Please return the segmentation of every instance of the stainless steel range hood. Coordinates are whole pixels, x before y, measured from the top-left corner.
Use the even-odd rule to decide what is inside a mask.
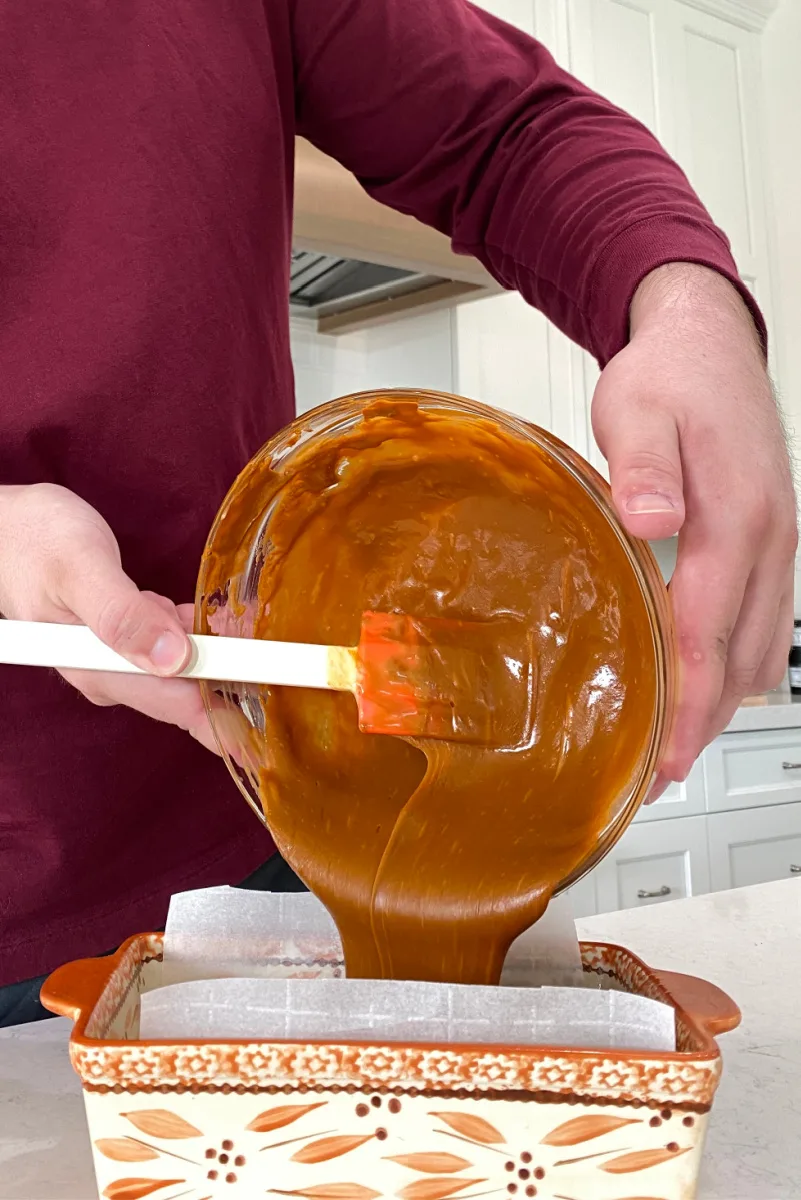
[[[394,212],[371,199],[344,168],[299,138],[296,144],[295,177],[295,210],[289,303],[293,311],[316,317],[320,332],[342,332],[392,320],[409,312],[457,303],[500,290],[478,261],[453,254],[448,239],[407,216]]]

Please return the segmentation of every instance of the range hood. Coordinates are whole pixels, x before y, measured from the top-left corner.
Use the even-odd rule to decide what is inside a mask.
[[[321,333],[343,332],[389,321],[411,312],[450,305],[501,290],[478,261],[453,254],[448,239],[407,216],[394,212],[370,198],[348,171],[303,140],[297,139],[295,163],[295,207],[290,288],[290,310],[315,318]]]

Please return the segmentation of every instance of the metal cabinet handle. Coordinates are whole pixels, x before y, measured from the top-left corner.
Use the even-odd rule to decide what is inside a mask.
[[[666,885],[655,891],[649,891],[644,889],[640,889],[637,894],[638,898],[640,899],[665,897],[671,894],[671,888]],[[799,868],[799,872],[801,872],[801,868]]]
[[[790,874],[801,874],[801,865],[794,864],[790,864]]]
[[[786,761],[782,763],[782,769],[787,771],[794,770],[801,770],[801,763],[795,762],[788,762]]]

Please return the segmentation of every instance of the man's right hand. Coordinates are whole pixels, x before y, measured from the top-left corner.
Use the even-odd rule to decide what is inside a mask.
[[[66,671],[60,673],[94,704],[105,706],[124,704],[151,717],[184,728],[207,748],[217,751],[196,681],[172,678],[187,662],[191,650],[185,633],[192,628],[192,604],[179,605],[153,592],[141,592],[122,569],[119,547],[109,526],[93,508],[67,489],[50,483],[21,486],[0,486],[0,613],[10,619],[87,625],[110,647],[147,672],[149,676]]]

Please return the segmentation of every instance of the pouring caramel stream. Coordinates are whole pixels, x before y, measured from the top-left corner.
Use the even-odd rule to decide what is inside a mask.
[[[350,694],[283,688],[234,688],[243,713],[237,732],[240,756],[252,762],[267,822],[281,852],[332,913],[342,937],[348,975],[497,984],[509,943],[541,915],[555,887],[588,856],[641,770],[652,736],[656,689],[653,638],[640,584],[624,545],[590,494],[544,448],[481,414],[426,407],[404,397],[367,404],[361,417],[245,469],[226,501],[204,558],[198,629],[268,638],[350,645],[358,641],[362,612],[372,610],[483,623],[494,622],[514,655],[530,667],[525,735],[512,744],[490,747],[361,734]]]

